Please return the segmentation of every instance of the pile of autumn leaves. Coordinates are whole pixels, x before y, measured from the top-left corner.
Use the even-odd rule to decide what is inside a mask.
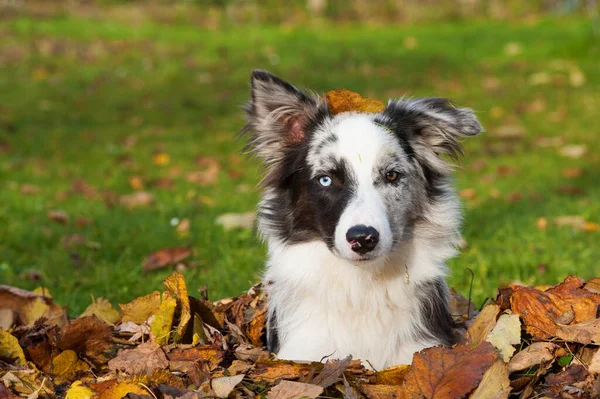
[[[557,286],[534,287],[512,286],[500,290],[497,299],[475,314],[458,294],[453,295],[453,308],[462,342],[452,348],[434,347],[415,354],[412,364],[376,371],[364,367],[360,361],[348,358],[321,363],[297,363],[279,360],[263,348],[266,300],[259,286],[254,286],[246,295],[213,303],[204,296],[199,299],[189,296],[182,275],[175,273],[166,279],[164,293],[155,292],[114,309],[108,301],[99,298],[78,318],[68,321],[64,311],[43,289],[31,292],[0,285],[0,398],[64,397],[68,399],[165,398],[314,398],[318,397],[375,398],[506,398],[513,394],[520,397],[587,398],[600,396],[600,320],[598,316],[600,301],[600,279],[586,281],[571,276]]]

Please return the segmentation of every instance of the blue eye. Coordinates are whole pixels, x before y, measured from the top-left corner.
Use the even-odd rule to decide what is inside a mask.
[[[332,183],[332,179],[328,176],[324,175],[319,178],[319,182],[322,186],[327,187],[331,185]]]

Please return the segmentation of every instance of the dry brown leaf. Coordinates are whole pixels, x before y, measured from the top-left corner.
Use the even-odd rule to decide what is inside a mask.
[[[54,385],[50,379],[46,378],[39,370],[33,369],[20,369],[6,372],[1,378],[1,382],[14,393],[30,398],[47,397],[54,397]]]
[[[121,318],[120,314],[117,310],[113,308],[112,304],[104,298],[100,297],[93,301],[80,316],[80,317],[84,317],[94,315],[100,319],[108,324],[114,324],[118,322]]]
[[[79,354],[84,354],[87,356],[97,356],[101,354],[109,348],[109,343],[111,336],[111,329],[109,325],[95,316],[88,316],[73,320],[65,328],[58,344],[58,348],[62,350],[72,350]]]
[[[216,369],[223,360],[223,356],[224,354],[223,349],[214,345],[199,345],[192,348],[176,348],[169,352],[167,356],[170,362],[201,362],[206,363],[210,370]]]
[[[132,194],[124,195],[119,197],[119,203],[127,208],[132,209],[137,207],[146,206],[151,204],[155,202],[155,199],[153,194],[146,192],[140,191]]]
[[[186,248],[175,247],[171,248],[165,248],[152,253],[145,258],[142,267],[145,272],[165,267],[170,265],[174,265],[182,261],[191,256],[193,252],[191,248]]]
[[[586,153],[588,148],[584,145],[566,145],[561,148],[560,149],[559,153],[563,156],[571,158],[576,159],[583,157]]]
[[[511,390],[509,375],[506,364],[502,360],[498,360],[485,372],[479,385],[469,398],[470,399],[507,399]]]
[[[297,363],[290,361],[277,361],[265,360],[256,362],[254,370],[249,373],[252,378],[259,381],[263,381],[271,384],[277,381],[286,379],[290,380],[304,378],[309,375],[313,375],[323,369],[323,364],[315,362],[309,363]]]
[[[137,298],[126,304],[119,304],[119,306],[123,312],[123,315],[121,320],[123,323],[131,321],[132,323],[140,324],[148,320],[149,317],[157,310],[160,305],[160,293],[157,291],[154,292],[145,296]]]
[[[508,363],[508,371],[511,373],[528,369],[533,366],[552,361],[558,356],[566,355],[566,352],[556,344],[549,342],[534,342],[533,344],[515,354]]]
[[[489,342],[484,342],[474,348],[469,344],[459,344],[452,348],[442,347],[428,348],[414,355],[412,366],[406,376],[404,387],[407,398],[423,397],[440,399],[445,398],[461,398],[465,396],[478,386],[484,374],[498,358],[495,349]]]
[[[51,210],[47,212],[47,215],[49,219],[60,224],[68,224],[70,220],[68,213],[62,210]]]
[[[490,304],[482,309],[482,310],[467,331],[469,341],[472,345],[476,346],[485,341],[489,334],[495,326],[497,321],[497,317],[500,311],[500,307],[495,304]]]
[[[322,371],[312,380],[312,384],[318,385],[324,388],[328,388],[328,387],[337,383],[341,381],[344,372],[350,364],[353,357],[349,356],[343,359],[333,360],[329,360],[324,366]]]
[[[155,343],[151,342],[146,342],[133,349],[123,350],[114,358],[108,362],[108,367],[113,371],[121,370],[129,374],[148,374],[157,369],[164,369],[168,367],[169,363],[161,347]]]
[[[323,387],[318,385],[283,380],[271,389],[267,396],[268,399],[299,399],[303,398],[310,399],[316,399],[323,391]]]
[[[569,325],[558,324],[557,329],[555,333],[556,337],[570,342],[574,342],[586,345],[593,344],[600,345],[600,319],[595,319],[590,321]]]

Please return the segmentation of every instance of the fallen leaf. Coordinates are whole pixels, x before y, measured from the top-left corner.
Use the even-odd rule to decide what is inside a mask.
[[[212,379],[210,383],[211,388],[215,395],[220,398],[227,398],[229,395],[242,380],[246,376],[243,374],[229,377],[223,377]]]
[[[464,199],[469,200],[475,199],[477,195],[477,191],[473,188],[467,188],[459,191],[459,196]]]
[[[522,126],[516,125],[503,125],[492,131],[492,137],[497,139],[509,141],[516,141],[522,139],[526,135],[526,131]]]
[[[564,177],[571,178],[576,178],[582,176],[583,172],[583,169],[578,167],[569,167],[571,168],[566,168],[561,171],[561,175]]]
[[[102,391],[98,397],[98,399],[121,399],[127,396],[127,394],[147,395],[148,391],[134,383],[128,382],[120,382],[110,387],[109,389]]]
[[[402,386],[395,385],[373,384],[364,384],[360,386],[360,391],[369,399],[405,399],[407,394],[406,393]]]
[[[283,380],[271,389],[267,396],[268,399],[314,399],[323,393],[323,387],[318,385]]]
[[[562,217],[557,217],[552,220],[554,225],[561,226],[569,226],[578,229],[582,229],[585,225],[586,221],[585,220],[582,216],[560,216]]]
[[[169,364],[168,360],[160,346],[153,342],[146,342],[133,349],[123,350],[114,358],[108,362],[108,368],[114,372],[118,370],[123,371],[129,374],[148,374],[157,369],[166,369]]]
[[[169,155],[165,153],[159,153],[154,155],[153,154],[152,160],[155,165],[164,166],[169,164],[171,159]]]
[[[246,213],[228,213],[220,215],[216,218],[215,223],[222,226],[226,230],[231,230],[237,228],[249,229],[254,227],[254,225],[256,218],[256,212],[248,212]]]
[[[169,292],[175,297],[179,306],[179,324],[177,325],[174,337],[175,342],[180,341],[183,337],[189,321],[191,319],[190,304],[188,297],[188,293],[184,278],[180,273],[175,272],[164,280],[164,284]]]
[[[22,349],[19,345],[19,341],[12,335],[8,332],[0,329],[0,358],[10,363],[14,363],[16,365],[26,365],[26,361],[24,353]]]
[[[129,209],[133,209],[137,207],[146,206],[151,204],[155,202],[155,198],[152,194],[147,192],[140,191],[135,193],[127,195],[123,195],[119,197],[119,203]]]
[[[592,222],[587,222],[583,225],[582,230],[582,231],[589,232],[595,232],[600,230],[600,224]]]
[[[40,397],[54,397],[54,386],[51,380],[47,378],[37,369],[21,369],[7,372],[2,377],[2,383],[9,389],[15,393],[33,399]]]
[[[588,148],[584,145],[566,145],[559,149],[560,156],[561,155],[570,158],[577,159],[583,157],[586,153]]]
[[[487,341],[494,345],[494,347],[498,350],[500,357],[504,362],[508,362],[514,353],[516,349],[512,346],[521,343],[521,324],[518,315],[508,311],[509,313],[502,314],[499,318],[495,326],[487,337]]]
[[[586,81],[586,78],[583,72],[578,68],[573,67],[570,72],[569,75],[569,83],[574,87],[580,87],[584,85]]]
[[[47,215],[49,219],[60,224],[68,224],[70,219],[68,214],[64,211],[60,210],[51,210],[47,212]]]
[[[160,305],[160,293],[157,291],[154,292],[145,296],[137,298],[126,304],[119,304],[119,306],[123,312],[123,315],[121,320],[123,323],[128,322],[132,322],[138,324],[140,324],[148,320],[149,317],[157,310]]]
[[[504,49],[504,53],[509,56],[515,56],[521,54],[523,51],[523,47],[521,43],[515,42],[510,42],[505,44]]]
[[[579,343],[585,345],[593,344],[600,345],[600,319],[588,320],[590,321],[569,325],[563,325],[559,324],[554,336],[567,341]]]
[[[508,364],[508,369],[509,373],[528,369],[531,367],[554,360],[558,356],[565,354],[567,353],[556,344],[549,342],[534,342],[526,348],[515,354],[510,360]]]
[[[391,385],[401,385],[404,381],[406,375],[410,369],[410,365],[398,365],[387,368],[376,373],[376,384]]]
[[[175,247],[171,248],[167,248],[161,249],[148,255],[141,266],[145,272],[165,267],[170,265],[174,265],[188,258],[193,253],[191,248],[184,248]]]
[[[498,360],[485,372],[479,385],[474,392],[470,395],[469,399],[505,399],[509,397],[511,390],[509,375],[506,364],[502,361]]]
[[[39,193],[40,192],[40,188],[37,186],[30,184],[23,184],[22,186],[21,184],[20,191],[21,193],[27,195],[34,195]]]
[[[162,301],[152,320],[150,324],[150,330],[154,341],[160,345],[166,345],[169,340],[177,303],[176,299],[171,296],[168,292],[164,292],[162,297]]]
[[[469,344],[460,344],[450,348],[440,346],[426,349],[414,355],[411,369],[407,373],[404,385],[408,397],[449,398],[462,398],[478,386],[484,374],[498,358],[495,349],[489,342],[483,342],[474,348]]]
[[[312,380],[312,384],[322,386],[320,387],[326,388],[339,382],[342,381],[342,377],[344,372],[349,365],[352,359],[352,356],[348,356],[343,359],[334,360],[330,360],[326,362],[324,366],[322,371]],[[389,372],[383,375],[390,376],[391,372],[387,371]]]
[[[80,360],[77,355],[73,350],[67,350],[62,352],[52,359],[52,373],[57,377],[68,380],[73,380],[81,373],[89,370],[90,366],[86,363]]]
[[[66,393],[65,399],[91,399],[96,393],[95,391],[85,385],[80,381],[75,381],[69,388]]]
[[[142,178],[138,176],[130,176],[128,180],[129,184],[130,187],[134,190],[139,191],[143,190],[144,186],[144,182]]]
[[[536,222],[536,225],[538,229],[543,230],[547,228],[548,224],[548,220],[544,217],[539,217]]]
[[[497,321],[497,317],[500,311],[500,307],[494,303],[489,305],[485,306],[468,329],[467,331],[468,337],[468,341],[475,347],[485,340],[496,325]]]
[[[117,310],[113,308],[112,304],[104,298],[100,297],[93,301],[80,316],[81,317],[90,316],[94,315],[100,319],[108,324],[114,324],[118,322],[121,318],[120,314]]]
[[[186,174],[185,179],[186,181],[202,186],[214,185],[218,180],[218,176],[221,168],[217,158],[213,157],[201,157],[197,159],[196,163],[205,168],[203,170],[190,172]]]
[[[188,219],[184,219],[177,225],[176,230],[179,236],[183,238],[189,236],[190,224],[190,220]]]
[[[15,313],[12,309],[4,308],[0,308],[0,329],[7,331],[9,330],[11,326],[15,323]]]
[[[58,348],[64,351],[70,349],[79,354],[84,354],[87,356],[97,356],[101,354],[109,348],[109,344],[111,333],[111,329],[109,325],[95,316],[88,316],[72,320],[65,328],[58,344]]]
[[[31,325],[37,320],[42,317],[46,319],[48,324],[55,324],[62,327],[66,324],[67,320],[65,311],[58,305],[54,303],[48,292],[44,294],[24,290],[14,287],[0,285],[0,309],[9,309],[17,316],[15,321],[17,325]]]
[[[259,361],[255,364],[255,368],[249,373],[254,380],[267,382],[272,384],[279,380],[294,379],[303,378],[323,369],[323,364],[315,362],[309,363],[295,363],[291,361],[277,361],[265,360],[263,361]]]

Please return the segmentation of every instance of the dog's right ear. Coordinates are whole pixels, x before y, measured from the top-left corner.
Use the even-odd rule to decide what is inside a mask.
[[[285,148],[301,143],[306,139],[306,129],[309,123],[315,119],[319,108],[323,101],[317,97],[311,96],[301,91],[289,83],[265,71],[259,70],[254,70],[251,77],[251,99],[245,109],[247,113],[248,122],[243,132],[250,132],[251,136],[247,147],[258,156],[264,159],[267,165],[276,163],[283,157]]]

